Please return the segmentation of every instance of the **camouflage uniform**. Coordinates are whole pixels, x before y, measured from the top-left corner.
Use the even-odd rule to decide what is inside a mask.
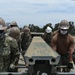
[[[31,38],[30,29],[27,27],[23,29],[23,33],[21,35],[21,40],[22,38],[21,45],[22,51],[25,51],[26,51],[31,41]],[[22,53],[24,54],[25,52]]]
[[[20,52],[21,48],[21,38],[20,31],[18,27],[13,27],[9,29],[9,36],[10,36],[15,39],[16,39],[19,49]]]
[[[4,34],[3,38],[0,39],[0,72],[3,72],[8,71],[9,68],[11,64],[17,65],[16,64],[16,63],[19,59],[17,57],[19,54],[18,50],[18,46],[16,40],[8,36],[5,36]]]
[[[10,24],[10,27],[9,25],[6,31],[6,35],[9,35],[10,31],[10,28],[17,27],[18,28],[17,22],[16,21],[12,21]]]
[[[19,51],[20,53],[21,51],[21,40],[20,31],[18,27],[13,27],[9,29],[9,36],[10,36],[15,39],[16,39],[18,45]],[[20,55],[16,57],[18,58],[19,60]],[[16,68],[15,71],[18,71],[18,68]],[[15,63],[18,64],[18,61]]]
[[[4,72],[9,71],[10,66],[12,69],[15,67],[12,67],[16,65],[16,63],[18,60],[17,56],[19,55],[18,48],[18,46],[16,40],[12,38],[5,34],[6,30],[5,22],[1,17],[0,20],[0,72]],[[11,67],[12,64],[13,66]]]

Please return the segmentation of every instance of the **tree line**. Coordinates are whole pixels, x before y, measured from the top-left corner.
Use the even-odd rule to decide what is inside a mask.
[[[33,32],[44,32],[48,25],[52,30],[53,32],[57,30],[59,25],[59,23],[55,24],[53,28],[52,23],[47,23],[47,24],[42,27],[44,28],[40,28],[38,25],[30,24],[29,23],[29,27],[32,33]],[[70,26],[69,31],[70,34],[75,35],[75,29],[74,22],[73,21],[69,21]]]

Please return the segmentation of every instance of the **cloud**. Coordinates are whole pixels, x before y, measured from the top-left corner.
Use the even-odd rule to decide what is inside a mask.
[[[74,20],[75,10],[75,2],[70,0],[62,0],[64,1],[58,0],[4,0],[6,1],[0,0],[0,16],[4,18],[6,22],[10,22],[14,20],[17,21],[20,27],[22,26],[23,28],[23,25],[32,23],[37,25],[41,27],[47,23],[51,22],[53,25],[58,22],[60,22],[62,19],[73,20],[74,22],[75,18]]]

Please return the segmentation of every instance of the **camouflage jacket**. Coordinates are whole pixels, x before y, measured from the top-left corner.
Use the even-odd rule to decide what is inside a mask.
[[[5,36],[5,35],[1,38],[0,39],[0,72],[4,72],[8,71],[10,64],[12,64],[16,65],[16,63],[19,59],[18,58],[19,53],[18,50],[18,46],[16,40],[8,36]]]
[[[31,39],[31,35],[29,34],[25,35],[27,34],[22,33],[21,36],[21,47],[24,52],[28,47],[30,45]]]

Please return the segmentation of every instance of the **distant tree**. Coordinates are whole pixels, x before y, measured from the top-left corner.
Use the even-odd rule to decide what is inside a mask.
[[[70,26],[69,31],[70,34],[74,34],[73,33],[75,29],[74,28],[74,22],[73,21],[69,21]]]
[[[37,26],[34,26],[34,30],[35,32],[39,32],[40,30],[41,29]]]
[[[43,28],[40,28],[39,32],[43,32]]]
[[[39,32],[40,30],[39,26],[33,24],[29,24],[29,29],[30,27],[31,32]]]
[[[29,27],[32,33],[34,30],[34,24],[29,24]]]
[[[55,23],[54,31],[58,30],[59,23],[57,23],[56,25]]]

